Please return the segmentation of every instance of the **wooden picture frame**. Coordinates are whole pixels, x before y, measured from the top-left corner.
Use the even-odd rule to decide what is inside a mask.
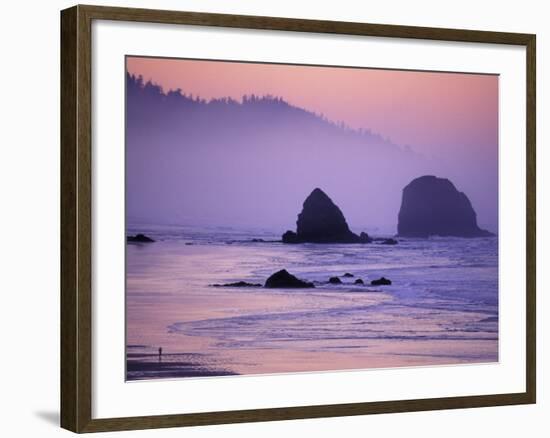
[[[297,419],[507,405],[536,403],[536,302],[535,279],[536,251],[535,246],[536,194],[535,143],[536,80],[535,75],[536,35],[527,34],[311,20],[283,18],[88,6],[76,6],[61,12],[61,427],[76,432],[90,432]],[[526,392],[517,393],[324,405],[118,418],[92,418],[92,211],[92,157],[91,152],[92,130],[92,97],[91,82],[92,60],[92,24],[93,20],[106,20],[301,32],[496,44],[524,46],[526,50],[526,131],[527,175],[526,212],[527,223],[526,250]]]

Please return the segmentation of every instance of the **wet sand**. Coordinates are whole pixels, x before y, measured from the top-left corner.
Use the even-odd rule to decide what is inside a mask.
[[[359,369],[487,363],[498,361],[498,304],[497,269],[492,260],[493,249],[469,242],[415,242],[390,248],[382,246],[320,248],[299,245],[290,247],[270,243],[218,245],[187,245],[183,242],[159,242],[142,247],[128,245],[127,309],[127,380],[190,377],[309,372]],[[367,281],[384,275],[394,280],[393,286],[378,288],[351,285],[353,279],[343,279],[344,285],[321,285],[311,290],[270,290],[262,288],[216,288],[209,285],[243,280],[261,284],[269,274],[280,268],[288,268],[298,277],[322,283],[331,276],[351,272]],[[162,361],[158,360],[158,347],[163,349]]]
[[[127,358],[126,367],[128,380],[145,380],[153,378],[171,378],[194,377],[236,375],[234,372],[220,368],[214,368],[205,365],[203,355],[196,353],[184,353],[162,354],[162,355],[151,353],[127,353]],[[142,350],[148,350],[145,346]]]

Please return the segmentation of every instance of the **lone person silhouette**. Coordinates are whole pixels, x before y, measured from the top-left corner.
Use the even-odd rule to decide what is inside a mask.
[[[162,347],[159,347],[158,350],[158,354],[159,362],[161,362],[162,358]]]

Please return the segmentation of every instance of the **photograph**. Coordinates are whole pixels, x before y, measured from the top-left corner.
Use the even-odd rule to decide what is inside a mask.
[[[437,0],[380,2],[322,2],[221,0],[73,2],[3,2],[3,81],[2,172],[3,288],[6,299],[2,319],[4,437],[66,438],[73,434],[96,434],[102,438],[292,438],[363,438],[368,435],[392,438],[540,438],[548,435],[550,380],[539,377],[550,364],[544,290],[550,288],[550,181],[549,129],[550,89],[544,82],[550,75],[550,28],[544,2],[471,2],[453,8]]]
[[[499,74],[384,69],[334,65],[313,65],[133,56],[125,57],[125,101],[126,381],[140,380],[360,370],[405,367],[457,366],[499,362]]]

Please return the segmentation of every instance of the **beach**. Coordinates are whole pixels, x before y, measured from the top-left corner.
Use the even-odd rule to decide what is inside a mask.
[[[264,374],[496,362],[498,358],[498,275],[497,238],[464,239],[456,238],[401,239],[398,245],[299,244],[287,245],[274,241],[277,236],[268,232],[150,226],[138,228],[156,238],[153,244],[127,244],[127,380],[254,374]],[[267,289],[260,287],[215,287],[211,285],[243,281],[263,284],[270,274],[284,268],[300,278],[316,283],[314,289]],[[370,286],[369,281],[382,276],[392,279],[392,286]],[[340,276],[343,284],[326,284],[330,276]],[[352,284],[356,278],[364,279],[365,285]],[[349,272],[353,277],[341,277]]]

